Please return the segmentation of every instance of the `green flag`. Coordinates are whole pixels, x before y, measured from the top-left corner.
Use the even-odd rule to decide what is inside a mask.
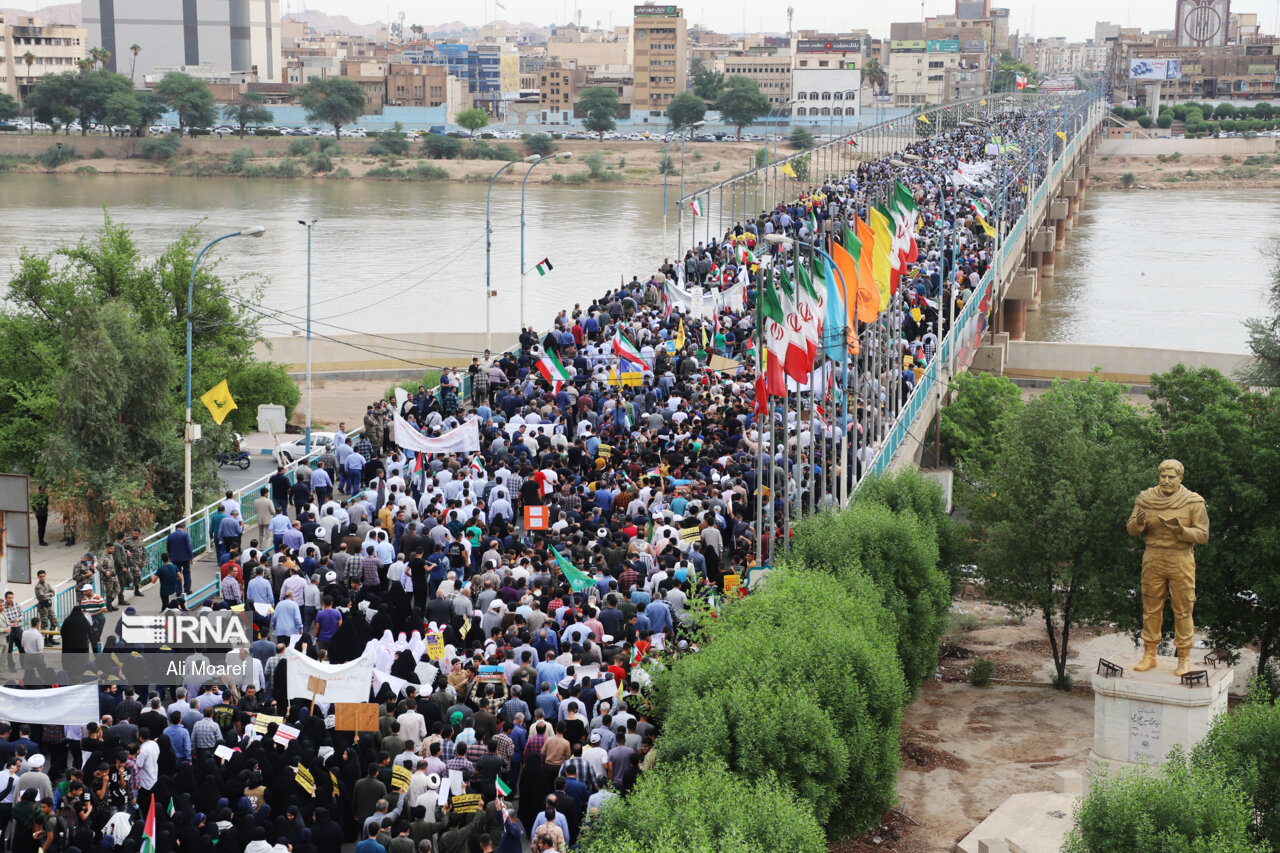
[[[592,585],[593,581],[586,575],[575,567],[553,546],[551,550],[555,557],[557,565],[565,576],[574,592],[579,592]]]

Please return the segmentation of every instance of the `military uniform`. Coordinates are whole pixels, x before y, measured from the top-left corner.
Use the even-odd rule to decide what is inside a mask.
[[[110,610],[114,609],[113,605],[118,599],[121,604],[125,603],[121,592],[119,570],[116,564],[114,555],[105,555],[98,561],[104,597]]]
[[[92,584],[92,580],[95,570],[92,554],[87,554],[85,558],[78,562],[73,569],[73,578],[77,591],[77,598],[79,595],[79,591],[82,586],[86,584]]]
[[[146,549],[140,537],[126,539],[125,546],[128,565],[134,593],[139,595],[143,594],[141,587],[143,570],[146,564]]]
[[[37,581],[34,590],[37,601],[37,609],[43,630],[54,630],[58,627],[54,607],[55,593],[53,587],[46,581]]]
[[[118,602],[121,606],[127,603],[123,595],[123,589],[129,584],[129,575],[128,558],[123,541],[116,541],[112,557],[117,578]],[[107,600],[111,600],[109,595]]]

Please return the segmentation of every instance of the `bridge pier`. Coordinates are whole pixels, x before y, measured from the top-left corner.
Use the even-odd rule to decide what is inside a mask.
[[[1002,304],[1001,315],[1000,331],[1007,333],[1010,341],[1020,341],[1025,340],[1027,300],[1006,298]]]

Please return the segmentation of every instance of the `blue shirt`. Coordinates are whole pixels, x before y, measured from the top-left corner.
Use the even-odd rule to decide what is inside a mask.
[[[558,720],[560,702],[555,693],[555,685],[553,684],[551,692],[547,692],[539,693],[535,701],[535,706],[543,711],[545,719],[553,722]]]
[[[357,844],[355,849],[355,853],[385,853],[386,849],[375,838],[367,838]]]
[[[560,828],[566,841],[570,836],[567,820],[560,812],[555,811],[553,821],[556,826]],[[548,822],[546,818],[545,811],[540,811],[537,818],[534,822],[530,835],[531,838],[542,825]],[[358,849],[356,853],[365,853]]]
[[[247,596],[250,601],[274,604],[274,596],[271,583],[264,577],[258,576],[253,578],[249,582],[247,592]]]
[[[290,599],[286,599],[277,604],[274,616],[275,626],[275,635],[282,636],[303,633],[302,621],[298,605]]]
[[[311,482],[312,489],[327,488],[332,487],[332,481],[327,472],[324,468],[318,468],[313,471]]]
[[[191,762],[191,745],[189,733],[182,724],[168,726],[163,733],[168,736],[179,762]]]

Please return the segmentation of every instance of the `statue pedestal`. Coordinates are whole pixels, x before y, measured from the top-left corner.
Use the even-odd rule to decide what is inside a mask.
[[[1136,673],[1133,668],[1142,658],[1136,651],[1131,655],[1114,658],[1110,662],[1125,668],[1123,677],[1106,677],[1095,672],[1090,678],[1095,697],[1094,745],[1086,763],[1090,776],[1100,771],[1161,764],[1172,747],[1181,745],[1187,753],[1205,735],[1214,718],[1227,709],[1229,689],[1235,674],[1230,666],[1220,664],[1217,668],[1201,663],[1204,652],[1193,653],[1193,670],[1206,670],[1208,682],[1186,687],[1173,673],[1178,663],[1174,657],[1159,657],[1156,669]]]

